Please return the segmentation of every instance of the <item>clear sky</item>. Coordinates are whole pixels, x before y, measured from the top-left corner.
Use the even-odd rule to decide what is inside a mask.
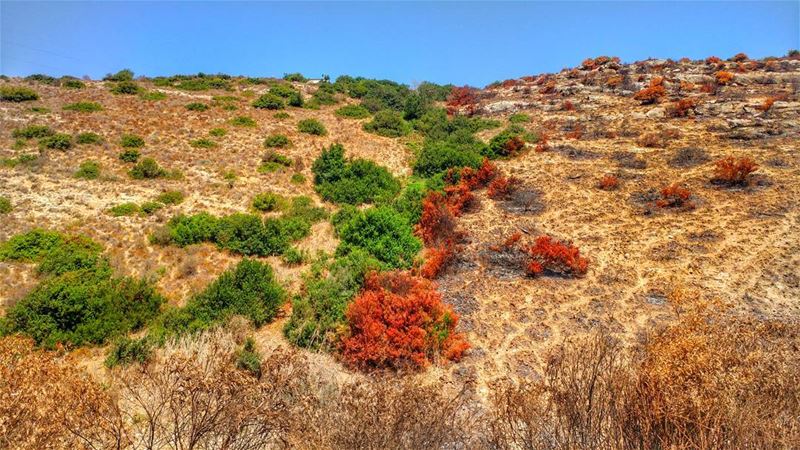
[[[99,77],[122,68],[130,68],[138,75],[167,75],[199,72],[257,76],[275,76],[298,71],[310,77],[347,74],[390,79],[411,84],[422,80],[482,86],[493,81],[553,71],[577,65],[586,57],[603,55],[618,56],[627,62],[653,57],[698,59],[713,55],[725,58],[742,51],[755,58],[784,55],[789,49],[800,47],[800,0],[776,2],[491,2],[394,3],[282,2],[4,2],[0,0],[0,72],[7,75],[49,74]]]

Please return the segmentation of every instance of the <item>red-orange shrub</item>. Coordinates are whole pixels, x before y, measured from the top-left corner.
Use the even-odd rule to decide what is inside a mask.
[[[462,181],[457,184],[448,186],[445,187],[445,194],[448,207],[454,216],[458,216],[475,201],[475,197],[467,183]]]
[[[372,274],[367,277],[363,290],[348,307],[346,314],[350,333],[343,341],[343,355],[346,361],[352,365],[366,370],[389,368],[399,369],[424,367],[438,356],[451,360],[458,360],[469,346],[462,335],[455,331],[459,316],[447,305],[441,302],[441,296],[430,281],[401,272],[388,272],[380,275]]]
[[[749,182],[749,176],[760,167],[750,157],[744,157],[738,159],[732,156],[728,156],[715,162],[716,170],[714,181],[730,185],[747,185]]]
[[[656,201],[656,206],[663,208],[680,208],[693,209],[695,205],[690,199],[692,195],[690,191],[682,187],[679,184],[675,183],[660,190],[661,198]]]
[[[720,64],[722,61],[722,59],[718,57],[714,56],[713,56],[706,58],[705,62],[707,63],[705,64],[715,64],[713,65]]]
[[[575,107],[573,103],[569,100],[565,100],[562,105],[562,110],[565,111],[575,111]]]
[[[556,81],[554,80],[550,80],[546,82],[546,83],[539,91],[540,94],[551,94],[555,92],[556,88]]]
[[[493,199],[505,199],[516,190],[519,184],[519,180],[517,178],[501,175],[498,176],[489,184],[487,192],[489,197]]]
[[[663,85],[663,78],[657,77],[651,80],[649,87],[641,90],[634,95],[634,99],[639,101],[643,104],[650,104],[658,102],[666,95],[666,91]]]
[[[474,87],[467,86],[461,87],[453,87],[447,99],[446,104],[448,114],[456,114],[463,111],[466,115],[472,115],[476,112],[478,102],[477,91]]]
[[[548,272],[554,273],[565,276],[582,276],[587,272],[588,262],[585,258],[581,257],[579,249],[568,242],[560,242],[547,235],[543,235],[536,238],[535,244],[525,249],[524,249],[530,258],[526,268],[528,273],[533,276],[539,275]]]
[[[738,53],[731,58],[732,61],[737,62],[743,62],[749,60],[749,56],[744,53]]]
[[[438,246],[426,249],[425,254],[425,262],[419,269],[420,276],[427,279],[435,279],[447,265],[452,261],[456,254],[456,244],[452,242],[447,241]]]
[[[719,71],[715,73],[715,79],[718,85],[725,85],[731,82],[734,78],[734,74],[730,72],[724,71]]]
[[[430,192],[423,201],[422,206],[422,213],[415,230],[417,235],[422,239],[426,246],[436,246],[448,241],[457,241],[459,236],[455,230],[455,219],[450,209],[444,196],[437,192]]]
[[[607,174],[602,177],[599,181],[597,185],[598,188],[604,190],[614,190],[618,188],[620,183],[618,178],[613,175]]]
[[[667,114],[671,117],[686,117],[689,111],[696,107],[696,101],[692,98],[685,98],[674,102],[667,108]]]

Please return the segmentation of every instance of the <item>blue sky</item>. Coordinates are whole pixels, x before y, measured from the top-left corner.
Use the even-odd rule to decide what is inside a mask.
[[[701,58],[714,55],[726,58],[741,51],[753,57],[778,56],[800,46],[800,0],[779,2],[589,2],[438,3],[240,2],[0,2],[0,72],[9,76],[36,73],[99,77],[127,66],[139,75],[166,75],[197,72],[271,76],[298,71],[310,76],[347,74],[390,79],[411,84],[425,80],[443,83],[484,85],[493,81],[573,67],[589,56],[612,55],[629,62],[650,57]]]

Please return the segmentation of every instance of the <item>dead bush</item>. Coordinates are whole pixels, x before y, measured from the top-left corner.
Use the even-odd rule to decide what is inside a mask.
[[[682,187],[677,183],[674,183],[660,190],[660,198],[655,203],[658,208],[692,209],[696,208],[694,202],[690,200],[692,196],[691,192],[689,190]]]
[[[737,158],[732,156],[728,156],[715,162],[716,170],[712,182],[729,186],[747,186],[750,182],[751,174],[757,170],[759,166],[751,158],[747,157]]]
[[[620,183],[618,177],[610,174],[606,174],[598,181],[597,186],[598,189],[609,191],[611,190],[615,190],[619,187]]]

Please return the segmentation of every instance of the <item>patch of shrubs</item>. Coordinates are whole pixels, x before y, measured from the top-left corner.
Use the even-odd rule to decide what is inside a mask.
[[[61,85],[66,88],[75,89],[81,89],[85,88],[85,83],[80,80],[72,78],[68,79],[66,79],[62,81]]]
[[[201,138],[190,141],[190,145],[195,148],[207,148],[205,149],[217,147],[217,143],[212,140],[205,138]]]
[[[483,158],[479,152],[475,150],[473,145],[459,145],[450,141],[440,140],[426,140],[414,164],[413,169],[415,174],[425,177],[430,177],[444,172],[452,168],[471,167],[475,168],[479,167]]]
[[[411,267],[414,259],[422,247],[420,240],[414,235],[412,226],[404,216],[389,206],[379,206],[362,211],[341,226],[338,232],[341,241],[337,251],[337,255],[346,255],[355,250],[364,251],[382,263],[386,268],[406,269]]]
[[[320,156],[314,162],[312,168],[314,175],[315,188],[323,199],[336,203],[343,203],[357,205],[363,203],[371,203],[389,200],[396,196],[400,189],[400,184],[387,170],[371,161],[362,159],[348,160],[344,158],[344,147],[340,144],[333,144],[328,149],[324,149]]]
[[[60,150],[64,151],[73,147],[72,138],[69,134],[57,133],[52,135],[45,137],[39,140],[40,147],[48,149]]]
[[[298,73],[286,73],[283,78],[285,81],[294,82],[305,82],[308,80],[301,73],[297,72]]]
[[[322,123],[315,119],[305,119],[298,122],[298,130],[303,133],[319,136],[324,136],[328,133],[325,127]]]
[[[89,160],[82,162],[75,174],[75,177],[78,178],[90,180],[97,179],[100,174],[100,167],[98,163],[94,161]]]
[[[292,166],[292,160],[284,155],[282,155],[273,150],[269,150],[262,158],[262,162],[258,169],[259,173],[270,173]]]
[[[301,93],[288,84],[277,84],[270,88],[268,95],[273,95],[278,97],[284,101],[284,99],[289,106],[302,107],[304,102]],[[277,109],[275,108],[267,108],[270,109]]]
[[[610,174],[606,174],[598,180],[597,184],[597,188],[599,189],[608,191],[615,190],[619,187],[620,183],[619,179],[615,176]]]
[[[80,145],[94,145],[99,144],[103,142],[103,140],[101,136],[95,133],[91,132],[84,132],[76,134],[76,143]]]
[[[695,203],[691,200],[692,196],[690,191],[682,187],[677,183],[674,183],[660,190],[660,198],[656,200],[655,205],[660,208],[672,208],[684,210],[690,210],[695,208]]]
[[[152,179],[166,177],[169,173],[164,169],[152,158],[144,158],[133,167],[129,172],[130,176],[135,179]]]
[[[129,365],[135,362],[143,364],[149,359],[153,349],[153,345],[147,337],[136,339],[132,339],[126,336],[122,336],[114,341],[114,343],[105,360],[105,365],[110,368]]]
[[[231,125],[243,127],[256,127],[256,122],[252,118],[245,116],[238,116],[228,121]]]
[[[143,100],[152,101],[158,101],[167,99],[167,94],[163,92],[157,91],[149,91],[147,92],[140,92],[140,96]]]
[[[199,112],[206,111],[209,109],[209,105],[199,102],[193,102],[186,105],[185,106],[186,109],[190,111],[194,111]]]
[[[580,255],[579,249],[568,242],[564,242],[558,241],[549,236],[544,235],[536,238],[535,243],[531,246],[524,249],[530,259],[527,263],[526,269],[529,275],[535,276],[549,273],[564,276],[581,276],[586,273],[588,266],[588,261]]]
[[[20,129],[15,129],[12,133],[12,137],[17,138],[27,139],[42,138],[54,135],[56,133],[47,126],[43,125],[29,125],[25,127]]]
[[[0,196],[0,214],[6,214],[12,211],[13,208],[11,202],[8,198],[4,196]]]
[[[663,77],[654,77],[651,81],[648,87],[635,93],[633,98],[639,101],[643,105],[656,103],[661,101],[666,95],[666,90],[663,84]]]
[[[488,152],[485,156],[492,158],[505,157],[512,157],[517,155],[524,149],[526,142],[524,138],[524,130],[514,127],[510,127],[490,139]]]
[[[130,216],[136,214],[140,212],[139,206],[135,203],[130,202],[126,202],[115,206],[109,209],[109,214],[115,217]]]
[[[282,210],[288,206],[288,203],[284,197],[274,193],[260,193],[253,198],[252,205],[253,208],[259,211],[266,212],[270,212]]]
[[[107,74],[103,79],[103,81],[111,81],[115,82],[128,81],[132,81],[134,77],[134,72],[129,69],[123,69],[113,74]]]
[[[226,135],[227,131],[223,128],[214,128],[209,131],[209,135],[213,136],[214,137],[222,137]]]
[[[166,205],[172,205],[181,203],[185,197],[181,191],[166,191],[160,194],[155,200]]]
[[[403,118],[402,114],[398,112],[390,110],[381,110],[376,113],[372,121],[368,122],[363,125],[364,130],[371,133],[386,137],[398,137],[403,136],[409,133],[411,128],[407,122]]]
[[[732,156],[728,156],[715,162],[715,175],[712,181],[718,184],[722,184],[728,186],[747,186],[750,182],[750,176],[753,172],[757,171],[759,166],[749,157],[736,158]]]
[[[0,89],[0,101],[13,102],[35,101],[39,99],[39,95],[33,90],[25,87],[9,86],[2,86]]]
[[[68,111],[85,112],[93,112],[102,111],[103,107],[99,103],[93,102],[78,102],[70,104],[64,106],[63,109]]]
[[[285,103],[282,97],[273,93],[266,93],[253,102],[252,106],[260,109],[277,110],[285,108]]]
[[[274,134],[267,137],[262,145],[266,148],[283,148],[291,146],[291,142],[288,137],[282,134]]]
[[[529,115],[522,113],[517,113],[510,115],[508,118],[509,122],[516,124],[523,123],[527,123],[531,121],[531,119]]]
[[[62,235],[42,230],[33,230],[27,233],[15,236],[0,246],[0,259],[39,262],[38,272],[44,276],[40,284],[9,309],[0,326],[4,334],[21,333],[28,335],[39,345],[51,348],[59,344],[74,346],[89,344],[103,344],[111,338],[124,335],[141,327],[158,314],[163,299],[148,281],[114,277],[106,259],[100,255],[100,247],[89,239]]]
[[[354,104],[349,104],[351,105],[346,105],[339,108],[335,111],[335,115],[342,117],[356,119],[361,119],[369,117],[371,114],[367,109],[360,105]]]
[[[242,349],[236,352],[235,356],[236,358],[236,364],[237,368],[248,372],[256,378],[261,378],[261,356],[255,346],[255,341],[252,337],[248,337],[245,341]]]
[[[119,95],[136,95],[142,93],[143,89],[139,85],[132,81],[120,81],[112,85],[110,89],[112,93]]]
[[[120,145],[124,148],[140,148],[145,146],[145,140],[139,136],[130,134],[124,134],[120,139]]]
[[[140,151],[134,148],[128,148],[121,152],[118,156],[121,161],[126,162],[133,163],[137,162],[141,155]]]

